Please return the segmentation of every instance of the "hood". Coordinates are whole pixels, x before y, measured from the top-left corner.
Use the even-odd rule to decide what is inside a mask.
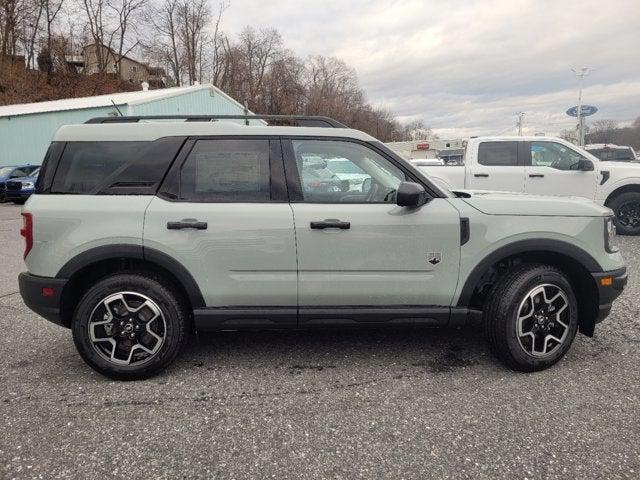
[[[518,193],[469,190],[456,190],[454,193],[468,204],[485,214],[496,215],[527,216],[552,216],[575,217],[599,217],[613,215],[609,208],[601,206],[590,200],[580,197],[553,196],[533,195]]]
[[[598,169],[601,170],[629,169],[631,171],[640,173],[640,161],[600,161],[598,165]]]

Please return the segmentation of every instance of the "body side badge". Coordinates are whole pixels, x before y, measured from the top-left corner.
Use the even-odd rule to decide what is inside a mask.
[[[442,253],[440,252],[431,252],[427,254],[427,260],[431,265],[435,265],[439,264],[442,260]]]

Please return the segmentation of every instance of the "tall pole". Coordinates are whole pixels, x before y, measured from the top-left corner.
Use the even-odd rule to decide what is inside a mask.
[[[585,76],[589,74],[591,68],[587,67],[582,67],[579,69],[571,69],[574,73],[579,79],[579,90],[577,111],[578,127],[578,143],[580,147],[584,146],[585,137],[584,124],[584,117],[582,114],[582,96],[583,80]]]
[[[518,112],[517,114],[518,118],[517,122],[518,132],[518,136],[522,136],[523,118],[525,114],[525,112]]]

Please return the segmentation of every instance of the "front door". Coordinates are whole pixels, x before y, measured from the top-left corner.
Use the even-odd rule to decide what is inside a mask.
[[[457,283],[460,254],[460,223],[458,211],[445,198],[434,198],[421,208],[403,208],[395,204],[395,191],[401,181],[415,181],[401,166],[366,144],[337,139],[291,139],[284,142],[286,168],[295,221],[298,256],[298,298],[300,309],[300,323],[322,321],[321,315],[305,315],[307,309],[329,310],[338,307],[353,307],[354,316],[344,313],[345,323],[350,323],[359,311],[367,313],[359,317],[365,322],[377,319],[376,309],[394,307],[449,306]],[[330,167],[336,163],[353,162],[353,169],[366,175],[358,188],[336,179]],[[393,320],[393,313],[384,320]]]
[[[477,152],[468,152],[468,157],[477,158],[477,162],[469,165],[466,171],[467,178],[465,184],[469,189],[517,192],[523,192],[525,187],[525,169],[521,151],[519,151],[519,142],[511,141],[483,141],[479,143]]]
[[[201,290],[211,320],[220,322],[222,328],[244,323],[269,325],[274,322],[268,317],[273,313],[263,309],[252,314],[251,307],[289,308],[288,313],[277,318],[287,324],[295,325],[297,304],[297,270],[293,215],[287,199],[279,139],[236,138],[206,138],[189,140],[168,175],[157,197],[152,200],[146,213],[143,239],[145,251],[156,250],[178,261],[191,274]]]
[[[527,143],[530,154],[530,160],[526,168],[525,191],[531,194],[577,196],[594,200],[597,187],[597,176],[595,169],[590,171],[582,171],[577,169],[579,160],[590,161],[576,151],[560,143],[551,141],[535,141]]]

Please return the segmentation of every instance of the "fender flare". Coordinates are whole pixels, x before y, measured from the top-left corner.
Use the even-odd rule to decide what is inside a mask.
[[[587,252],[581,248],[564,241],[549,239],[526,239],[502,246],[489,254],[481,261],[476,265],[466,279],[456,306],[465,307],[469,306],[474,291],[483,274],[494,264],[511,256],[532,251],[559,254],[570,258],[584,266],[588,271],[594,273],[603,271],[602,268],[594,258]]]
[[[202,293],[196,281],[187,269],[179,262],[170,256],[155,249],[139,245],[115,244],[92,248],[81,253],[69,260],[59,271],[55,278],[69,279],[76,273],[87,266],[101,261],[115,259],[132,259],[146,261],[160,267],[173,275],[184,288],[194,309],[206,307]]]

